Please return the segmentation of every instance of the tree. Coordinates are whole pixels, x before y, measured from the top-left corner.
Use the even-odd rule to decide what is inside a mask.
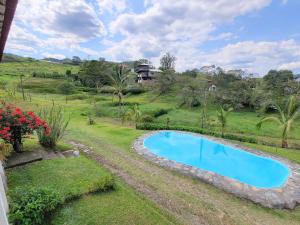
[[[194,78],[190,77],[179,77],[178,80],[180,88],[180,93],[182,101],[181,105],[184,105],[191,108],[194,107],[201,105],[203,98],[203,94],[205,91],[205,83],[199,79]]]
[[[124,66],[125,65],[119,64],[121,65],[116,65],[113,72],[109,77],[111,81],[111,82],[110,86],[114,89],[114,93],[112,93],[118,97],[119,112],[119,116],[120,116],[122,104],[123,97],[123,93],[124,93],[127,87],[127,83],[129,76],[129,72],[131,71]]]
[[[171,55],[168,51],[160,60],[160,69],[163,71],[171,70],[175,70],[175,65],[176,57]]]
[[[73,56],[72,60],[72,64],[77,65],[81,64],[82,62],[83,61],[79,58],[81,57],[75,56]]]
[[[257,128],[260,129],[263,123],[268,122],[274,122],[278,124],[281,128],[281,130],[282,148],[288,148],[288,135],[296,119],[299,117],[300,107],[296,102],[296,97],[294,96],[290,96],[288,101],[284,110],[279,106],[280,105],[274,104],[274,105],[276,109],[279,114],[279,117],[272,116],[266,117],[260,120],[257,124]]]
[[[74,93],[75,89],[75,86],[71,83],[67,82],[63,82],[65,83],[60,84],[57,88],[60,93],[66,95],[66,104],[67,102],[67,96]]]
[[[227,119],[228,115],[232,110],[233,112],[233,108],[225,109],[221,106],[220,107],[220,108],[217,112],[217,117],[221,125],[221,129],[222,137],[224,137],[224,133],[227,123]]]
[[[99,90],[101,86],[105,85],[109,85],[111,81],[108,76],[112,71],[110,70],[112,66],[111,65],[111,64],[105,61],[101,61],[93,60],[92,61],[88,61],[83,63],[80,68],[79,75],[79,77],[81,81],[84,86],[93,87],[97,89],[97,91]]]
[[[265,83],[267,91],[268,90],[269,90],[273,91],[276,95],[281,96],[283,96],[285,93],[285,88],[289,82],[293,80],[293,72],[288,70],[278,70],[280,71],[274,70],[270,70],[267,75],[264,76],[263,79]]]
[[[12,144],[14,151],[18,152],[22,152],[23,146],[22,138],[28,134],[32,134],[35,130],[42,129],[45,131],[45,135],[49,135],[51,131],[46,122],[41,119],[32,112],[24,112],[19,108],[15,107],[15,106],[2,103],[2,106],[0,110],[0,138],[4,140],[7,143]]]
[[[160,74],[159,74],[157,78],[156,87],[160,95],[164,94],[171,90],[171,89],[175,82],[175,72],[171,70],[167,70],[165,71],[164,71]]]

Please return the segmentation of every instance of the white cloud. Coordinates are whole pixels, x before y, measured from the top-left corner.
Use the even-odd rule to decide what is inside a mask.
[[[95,51],[87,48],[81,47],[81,44],[96,38],[103,37],[106,33],[105,28],[98,16],[94,8],[84,0],[50,0],[21,0],[18,6],[15,19],[9,37],[7,49],[12,50],[25,46],[24,49],[33,49],[37,52],[53,49],[62,49],[72,51],[79,51],[87,54],[91,54],[95,55]]]
[[[33,30],[38,31],[44,34],[52,36],[61,37],[76,38],[82,41],[103,35],[105,32],[104,26],[98,17],[93,7],[84,0],[54,0],[50,1],[46,0],[22,0],[19,5],[16,15],[16,22],[23,25],[25,27],[29,27]]]
[[[106,11],[107,11],[112,14],[115,13],[120,13],[124,11],[127,7],[126,0],[98,0],[98,2],[99,8],[102,13]]]
[[[46,58],[50,58],[61,59],[65,59],[66,57],[66,56],[62,54],[57,54],[45,53],[42,55]]]
[[[171,0],[148,0],[145,3],[148,8],[143,12],[139,14],[133,13],[124,13],[117,17],[117,19],[110,24],[110,32],[113,34],[121,33],[125,38],[121,41],[108,43],[107,50],[103,52],[107,56],[112,56],[117,59],[121,59],[125,57],[132,59],[143,57],[149,58],[153,61],[158,61],[158,59],[164,52],[169,51],[178,57],[177,67],[179,70],[196,65],[196,61],[188,60],[202,54],[198,46],[208,40],[230,38],[230,33],[224,33],[218,36],[214,37],[210,34],[221,24],[230,22],[238,16],[246,14],[260,9],[270,4],[271,0],[254,0],[250,1],[234,0],[217,0],[213,1],[209,0],[179,0],[175,1]],[[184,65],[183,63],[190,63]]]
[[[257,72],[263,75],[269,70],[278,68],[282,69],[284,67],[289,66],[289,69],[296,69],[296,63],[292,64],[288,62],[295,60],[300,62],[300,45],[292,39],[288,40],[276,42],[258,42],[250,41],[240,42],[233,44],[228,45],[212,53],[199,56],[207,64],[216,64],[224,67],[225,69],[240,68],[247,70],[251,72]]]
[[[7,43],[6,47],[10,49],[14,52],[24,52],[24,51],[28,53],[34,53],[37,51],[32,47],[21,44],[13,43]]]
[[[300,68],[300,58],[299,61],[296,61],[283,64],[278,67],[278,69],[283,70],[285,69],[290,70],[299,70]]]

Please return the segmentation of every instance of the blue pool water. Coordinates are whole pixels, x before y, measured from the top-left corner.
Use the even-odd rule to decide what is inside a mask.
[[[144,146],[153,153],[159,156],[184,164],[205,170],[214,172],[220,175],[226,176],[247,184],[260,188],[280,188],[285,182],[289,175],[289,169],[283,164],[270,158],[263,157],[250,153],[246,151],[229,146],[197,136],[170,131],[156,133],[144,140]]]

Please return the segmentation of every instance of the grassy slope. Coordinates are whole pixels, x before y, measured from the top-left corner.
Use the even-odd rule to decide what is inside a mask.
[[[116,184],[116,190],[104,193],[100,193],[84,196],[78,200],[71,201],[54,213],[54,219],[53,224],[130,224],[171,224],[175,221],[152,204],[138,195],[130,188],[118,180]],[[11,191],[19,187],[33,186],[36,187],[49,187],[59,191],[65,198],[71,195],[81,195],[88,192],[101,180],[110,177],[109,172],[85,157],[75,158],[51,160],[38,162],[22,167],[11,169],[7,171],[8,183]]]
[[[96,126],[87,126],[86,121],[88,119],[80,114],[91,110],[93,106],[86,101],[75,100],[68,103],[67,110],[72,114],[72,121],[66,139],[74,139],[82,142],[94,148],[97,153],[107,159],[112,163],[119,166],[122,170],[134,177],[140,182],[144,184],[155,188],[156,191],[172,201],[178,204],[180,217],[186,219],[190,214],[204,219],[204,221],[213,224],[219,224],[221,219],[226,224],[300,224],[300,208],[292,211],[269,210],[227,194],[213,187],[169,171],[165,170],[150,163],[135,154],[130,148],[132,141],[144,131],[137,131],[127,126],[122,126],[113,119],[98,118]],[[164,122],[167,116],[171,117],[171,122],[180,124],[197,126],[199,123],[199,110],[187,110],[177,109],[177,104],[171,104],[166,101],[173,97],[171,96],[154,100],[151,94],[147,93],[143,95],[130,97],[127,101],[142,103],[141,109],[145,111],[150,111],[156,108],[174,108],[169,114],[158,119]],[[235,112],[230,115],[228,131],[244,133],[254,135],[265,135],[268,140],[270,135],[270,137],[279,137],[279,133],[275,125],[267,124],[260,132],[255,129],[256,122],[260,119],[255,113],[249,112]],[[70,204],[59,213],[55,215],[55,221],[59,222],[66,221],[67,225],[73,222],[73,214],[90,207],[93,196],[87,198]],[[298,162],[300,162],[300,152],[295,150],[287,150],[257,145],[246,144],[258,149],[274,153]],[[42,105],[50,105],[53,98],[57,104],[64,104],[64,96],[56,95],[42,95],[34,94],[33,99],[34,105],[29,106],[32,108],[35,104]],[[115,114],[116,109],[108,104],[111,100],[111,96],[103,96],[99,104],[104,108],[109,116]],[[300,139],[299,120],[291,134],[292,138]],[[99,209],[93,208],[99,215],[98,217],[93,214],[91,221],[96,221],[100,219],[100,209],[105,211],[104,207]],[[77,220],[89,218],[83,214],[79,214]],[[211,109],[209,113],[211,116],[215,116],[215,110]],[[107,202],[113,201],[109,196]]]
[[[1,63],[0,66],[0,76],[5,75],[16,76],[23,75],[27,76],[32,75],[33,72],[41,72],[48,73],[57,72],[63,74],[65,74],[66,70],[70,70],[74,73],[78,72],[79,67],[77,66],[68,65],[64,64],[57,64],[41,61],[25,62],[27,61],[23,62],[13,62]]]

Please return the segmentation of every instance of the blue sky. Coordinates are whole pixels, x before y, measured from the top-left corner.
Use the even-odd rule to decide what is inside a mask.
[[[126,60],[135,60],[141,58],[148,58],[157,66],[161,56],[168,51],[177,56],[176,67],[178,71],[214,64],[227,69],[235,69],[239,68],[262,75],[271,69],[290,69],[297,73],[300,72],[300,0],[253,0],[249,1],[241,0],[163,0],[35,0],[19,0],[17,11],[7,45],[6,52],[39,58],[48,57],[64,58],[76,55],[88,59],[103,57],[109,60],[121,61]]]

